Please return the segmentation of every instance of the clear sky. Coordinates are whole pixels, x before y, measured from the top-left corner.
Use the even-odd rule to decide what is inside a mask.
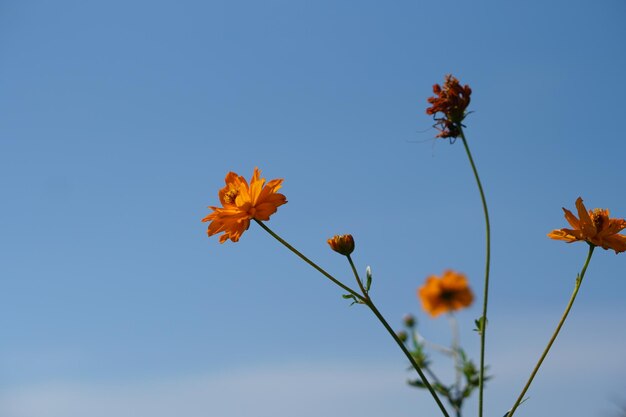
[[[390,322],[399,328],[405,312],[417,314],[421,331],[431,340],[445,345],[450,337],[446,319],[429,319],[421,310],[414,292],[427,276],[451,268],[467,273],[476,294],[482,290],[484,227],[479,197],[461,144],[433,140],[432,119],[424,113],[432,86],[451,72],[474,90],[466,132],[484,183],[492,217],[493,254],[487,358],[493,378],[486,391],[486,416],[501,417],[514,401],[562,311],[587,252],[586,245],[551,241],[545,233],[567,225],[561,212],[581,195],[589,207],[609,208],[616,217],[626,217],[626,147],[621,126],[626,110],[626,4],[622,0],[501,2],[366,1],[25,1],[0,1],[0,417],[189,417],[436,416],[432,398],[404,384],[412,376],[400,351],[364,307],[349,307],[337,289],[253,224],[237,244],[207,238],[204,218],[229,170],[248,177],[257,165],[268,179],[285,178],[283,191],[289,200],[267,224],[337,276],[350,278],[348,267],[324,242],[335,233],[353,233],[358,246],[353,258],[362,271],[370,264],[374,272],[373,297]],[[518,416],[614,417],[626,399],[626,305],[626,255],[597,250],[572,313]],[[478,304],[459,314],[463,345],[476,358],[479,338],[470,330],[480,310]],[[444,357],[434,356],[443,373],[449,366]],[[473,401],[465,415],[476,415]]]

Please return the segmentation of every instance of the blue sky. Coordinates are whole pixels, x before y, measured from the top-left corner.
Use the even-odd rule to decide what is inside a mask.
[[[257,165],[267,178],[285,178],[283,191],[289,200],[267,224],[337,276],[349,278],[347,266],[324,242],[335,233],[352,233],[358,243],[354,258],[361,271],[370,264],[374,272],[373,297],[390,322],[399,327],[404,313],[416,313],[423,333],[440,344],[450,340],[446,321],[423,316],[414,293],[426,276],[451,268],[466,272],[477,294],[482,286],[484,228],[480,203],[462,145],[433,140],[432,120],[423,112],[433,84],[451,72],[474,89],[466,132],[485,187],[492,219],[493,241],[492,286],[487,355],[494,377],[486,394],[486,415],[501,416],[512,404],[565,305],[586,254],[585,244],[568,245],[545,238],[546,232],[566,225],[561,212],[581,195],[589,207],[608,207],[616,217],[626,217],[624,146],[620,127],[626,107],[625,3],[616,0],[593,4],[580,1],[530,2],[343,2],[339,1],[146,2],[21,1],[0,3],[0,231],[0,415],[8,417],[139,416],[252,416],[384,415],[437,415],[429,397],[404,385],[406,362],[378,323],[363,308],[347,306],[339,291],[253,225],[239,243],[219,245],[200,221],[214,204],[228,170],[248,177]],[[573,312],[518,415],[613,416],[626,399],[624,381],[626,257],[602,250],[596,252]],[[475,357],[479,343],[470,326],[480,309],[477,304],[460,314],[463,344]],[[449,364],[437,357],[444,374]],[[475,415],[473,402],[465,415]]]

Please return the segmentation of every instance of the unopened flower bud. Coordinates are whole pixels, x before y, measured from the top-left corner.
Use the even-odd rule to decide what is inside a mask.
[[[408,340],[408,336],[406,332],[404,331],[398,331],[396,334],[398,338],[399,339],[404,343]]]
[[[410,314],[406,314],[403,318],[404,325],[409,328],[413,328],[415,326],[416,322],[415,318],[414,316]]]
[[[354,251],[355,245],[353,237],[349,233],[344,235],[337,235],[327,241],[330,246],[334,251],[346,256],[350,255]]]

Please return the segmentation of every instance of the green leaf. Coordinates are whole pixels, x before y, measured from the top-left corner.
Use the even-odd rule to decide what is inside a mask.
[[[342,294],[342,298],[347,299],[351,299],[352,301],[353,302],[349,305],[351,306],[355,304],[364,304],[364,302],[357,298],[355,295],[351,294]]]
[[[451,388],[444,385],[440,383],[433,383],[432,385],[435,391],[436,391],[447,397],[449,397]]]
[[[486,318],[484,317],[480,317],[474,321],[476,328],[475,327],[474,331],[478,332],[479,335],[482,335],[482,333],[486,326],[487,322]]]
[[[427,388],[421,380],[414,379],[416,380],[407,380],[407,384],[418,388]]]
[[[349,305],[351,306],[358,302],[354,295],[350,294],[342,294],[342,298],[346,299],[350,299],[353,300],[351,304]]]

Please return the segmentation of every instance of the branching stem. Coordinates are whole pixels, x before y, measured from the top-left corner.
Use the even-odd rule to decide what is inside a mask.
[[[287,248],[338,286],[353,296],[361,303],[366,305],[374,314],[391,336],[406,356],[439,407],[442,413],[446,417],[450,417],[442,402],[421,368],[404,344],[397,335],[377,308],[365,290],[351,259],[348,255],[348,259],[358,284],[363,294],[358,293],[335,278],[304,255],[283,239],[262,222],[256,219],[254,219],[257,224]]]

